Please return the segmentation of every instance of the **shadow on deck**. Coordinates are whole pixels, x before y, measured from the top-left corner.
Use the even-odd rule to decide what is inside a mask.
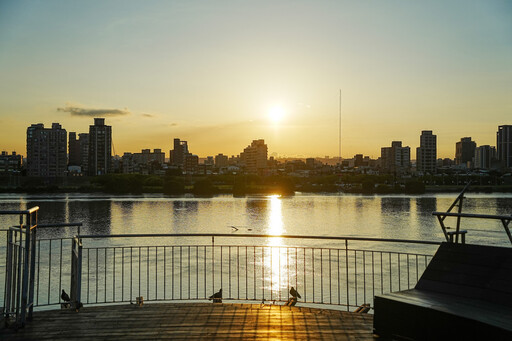
[[[1,328],[2,340],[58,340],[81,339],[109,339],[140,340],[193,338],[200,339],[227,339],[231,338],[250,339],[258,338],[271,339],[302,339],[371,340],[378,339],[373,334],[373,316],[369,314],[362,314],[310,308],[254,304],[161,303],[157,304],[146,304],[140,307],[136,305],[117,305],[85,307],[78,314],[71,310],[38,311],[34,313],[34,321],[28,323],[26,327],[17,331]]]

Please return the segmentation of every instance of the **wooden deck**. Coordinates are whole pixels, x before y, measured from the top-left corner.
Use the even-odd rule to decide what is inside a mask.
[[[140,306],[126,304],[90,307],[83,307],[79,313],[69,310],[60,310],[35,312],[33,321],[28,323],[26,327],[17,331],[9,329],[0,329],[0,340],[68,340],[72,339],[103,340],[208,339],[307,339],[344,340],[373,340],[378,338],[372,334],[373,326],[373,316],[369,314],[361,314],[329,310],[275,305],[245,304],[179,303],[157,303]]]

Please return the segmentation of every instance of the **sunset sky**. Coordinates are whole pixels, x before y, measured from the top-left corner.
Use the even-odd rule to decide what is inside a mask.
[[[421,130],[433,130],[438,137],[438,157],[454,157],[455,144],[461,137],[470,136],[479,144],[495,145],[497,125],[512,124],[512,1],[246,1],[242,0],[196,1],[0,1],[0,149],[26,154],[26,129],[30,124],[59,122],[67,131],[86,132],[94,117],[106,117],[106,123],[112,125],[115,153],[137,152],[144,148],[162,148],[167,154],[175,137],[188,141],[191,152],[201,157],[218,154],[237,154],[254,139],[265,139],[271,153],[281,156],[338,156],[339,90],[342,94],[342,157],[352,157],[356,152],[378,158],[381,146],[389,146],[394,139],[411,147],[411,157],[415,158]]]

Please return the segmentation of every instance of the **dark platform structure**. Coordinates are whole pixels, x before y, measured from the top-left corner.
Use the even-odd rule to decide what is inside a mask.
[[[376,296],[374,303],[374,330],[379,336],[419,340],[439,340],[443,339],[470,340],[512,340],[512,248],[450,243],[442,243],[414,289]]]

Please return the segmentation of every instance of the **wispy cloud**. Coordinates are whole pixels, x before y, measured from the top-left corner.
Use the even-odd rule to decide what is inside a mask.
[[[73,116],[99,117],[103,117],[110,116],[110,117],[117,116],[123,116],[131,113],[126,109],[95,109],[78,107],[76,106],[67,105],[62,108],[57,108],[57,111],[70,113]]]
[[[155,116],[154,114],[144,113],[142,113],[141,116],[148,118],[154,118]]]

